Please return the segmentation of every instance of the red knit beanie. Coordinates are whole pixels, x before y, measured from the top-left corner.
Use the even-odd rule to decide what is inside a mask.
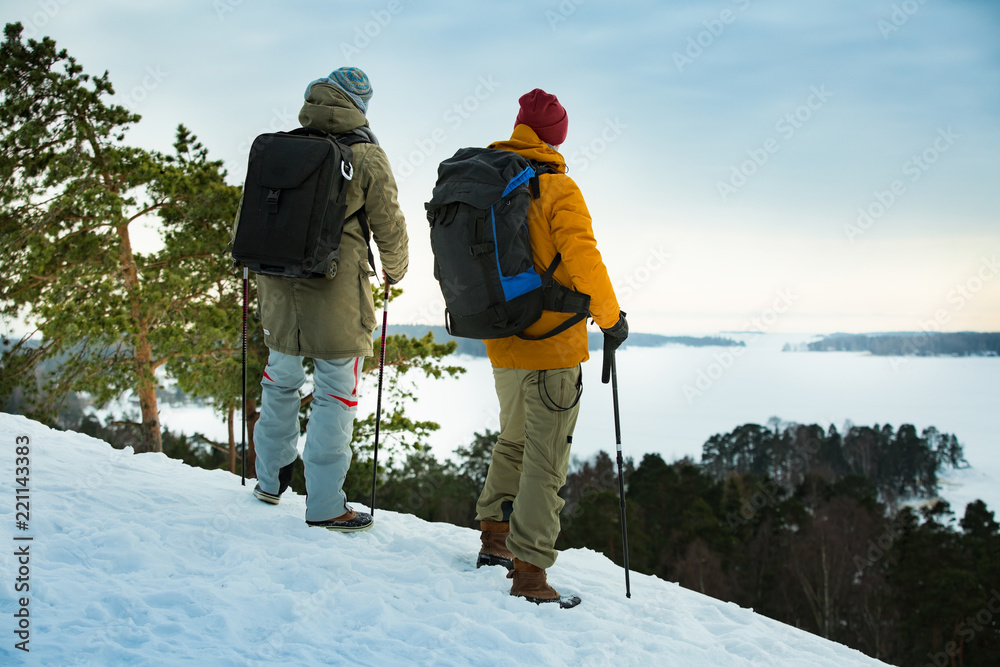
[[[559,146],[565,141],[568,129],[568,122],[567,113],[556,97],[537,88],[519,98],[520,108],[514,125],[523,124],[530,126],[542,141],[554,146]]]

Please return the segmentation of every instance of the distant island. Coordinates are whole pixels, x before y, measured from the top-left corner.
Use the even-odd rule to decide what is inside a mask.
[[[486,357],[486,348],[483,341],[453,337],[449,334],[444,326],[419,325],[401,325],[388,325],[388,334],[401,334],[413,337],[421,337],[431,332],[434,336],[436,342],[441,343],[453,341],[457,343],[456,354],[480,357]],[[713,346],[744,346],[743,342],[721,337],[666,336],[657,334],[639,333],[630,333],[623,347],[658,347],[669,344],[677,344],[696,347]],[[603,346],[603,334],[596,332],[588,332],[588,343],[590,351],[600,351]],[[374,334],[376,338],[381,333],[377,328]]]
[[[1000,333],[987,333],[965,332],[949,333],[898,332],[894,333],[859,334],[832,334],[817,341],[796,345],[786,345],[783,351],[865,351],[878,356],[1000,356]]]

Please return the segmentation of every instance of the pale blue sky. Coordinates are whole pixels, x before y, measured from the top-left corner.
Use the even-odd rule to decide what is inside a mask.
[[[1000,330],[1000,52],[1000,6],[994,0],[844,0],[824,2],[741,0],[624,3],[594,0],[489,3],[392,1],[268,3],[245,0],[143,2],[60,0],[10,1],[4,4],[3,19],[23,21],[28,36],[50,35],[93,73],[108,70],[122,101],[144,116],[129,140],[168,151],[176,125],[183,122],[228,166],[234,183],[241,182],[250,141],[259,132],[294,127],[305,83],[343,65],[359,65],[370,75],[375,92],[368,115],[397,173],[412,240],[412,269],[391,318],[397,322],[440,323],[441,299],[433,278],[423,208],[435,180],[436,164],[462,146],[481,145],[509,136],[520,95],[537,86],[557,95],[569,111],[570,129],[563,151],[591,207],[598,241],[633,328],[670,334],[742,329],[766,314],[770,331]]]

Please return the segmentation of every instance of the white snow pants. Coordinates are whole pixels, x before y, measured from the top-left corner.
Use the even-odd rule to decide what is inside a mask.
[[[322,521],[340,516],[348,510],[343,486],[352,458],[351,440],[358,401],[358,387],[362,358],[315,360],[314,391],[303,454],[307,492],[306,521]],[[277,494],[279,490],[278,472],[281,468],[293,462],[297,455],[300,398],[298,391],[305,381],[303,358],[271,350],[261,383],[263,388],[260,415],[254,431],[257,477],[262,491]]]

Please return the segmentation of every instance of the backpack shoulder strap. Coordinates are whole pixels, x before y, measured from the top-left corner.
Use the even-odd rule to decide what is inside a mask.
[[[529,160],[530,165],[534,171],[534,176],[528,182],[532,199],[536,199],[540,197],[539,175],[544,174],[554,174],[558,171],[545,163]]]
[[[377,145],[379,144],[375,136],[368,127],[360,127],[338,136],[337,140],[349,146],[361,143],[371,143]],[[362,229],[363,235],[365,241],[369,265],[374,273],[377,275],[377,271],[373,252],[371,246],[371,232],[370,227],[363,203],[360,209],[349,217],[357,217],[359,223]]]
[[[359,143],[368,143],[380,145],[376,137],[369,127],[362,126],[343,133],[335,135],[337,140],[349,146]]]

